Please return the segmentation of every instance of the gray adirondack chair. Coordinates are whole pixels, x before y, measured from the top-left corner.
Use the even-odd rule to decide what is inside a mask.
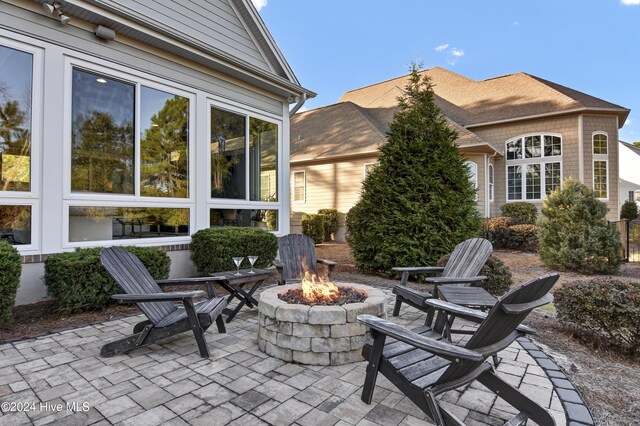
[[[463,241],[455,247],[445,267],[395,267],[391,269],[402,273],[401,282],[393,288],[392,292],[397,296],[392,316],[398,316],[402,303],[406,303],[427,313],[426,325],[431,325],[434,315],[433,307],[425,304],[427,300],[438,296],[438,286],[463,286],[467,287],[472,283],[482,281],[488,277],[478,275],[483,266],[491,254],[493,249],[492,245],[488,240],[481,238],[474,238]],[[434,284],[434,289],[432,293],[415,290],[406,286],[410,274],[433,274],[440,273],[440,277],[429,277],[425,279],[426,283]],[[489,307],[497,300],[483,290],[483,299],[489,299]]]
[[[209,358],[209,351],[203,334],[215,320],[219,333],[225,333],[225,326],[221,314],[227,304],[224,297],[214,297],[212,282],[215,280],[209,277],[199,278],[174,279],[155,281],[140,260],[133,254],[118,248],[106,248],[101,251],[100,258],[101,263],[116,282],[127,294],[118,294],[111,296],[122,303],[136,303],[148,319],[135,325],[132,336],[105,344],[101,350],[101,356],[107,357],[126,352],[176,334],[191,330],[194,334],[202,358]],[[193,285],[198,283],[206,284],[209,298],[197,304],[194,299],[206,294],[202,290],[188,291],[162,292],[160,285]],[[171,302],[183,302],[181,307]]]
[[[549,274],[530,281],[520,287],[505,294],[488,313],[455,305],[438,299],[426,300],[441,315],[449,317],[460,317],[480,323],[477,329],[464,346],[457,346],[443,339],[441,330],[423,326],[412,330],[371,315],[359,315],[357,320],[371,329],[373,342],[363,346],[363,356],[369,360],[361,399],[366,403],[371,403],[378,371],[385,376],[420,408],[438,425],[463,425],[461,421],[439,403],[436,396],[444,392],[464,386],[476,380],[498,395],[520,412],[507,424],[516,425],[524,424],[529,419],[543,426],[555,424],[551,414],[499,377],[487,359],[507,347],[518,338],[534,331],[520,324],[533,309],[553,301],[549,292],[559,278],[558,274]]]
[[[280,274],[281,278],[279,284],[283,285],[288,280],[301,280],[304,276],[304,270],[303,263],[306,265],[310,273],[318,275],[318,264],[325,264],[328,268],[329,278],[338,263],[323,259],[316,259],[315,241],[308,236],[301,234],[289,234],[279,238],[278,242],[279,254],[279,261],[273,261],[276,268]]]

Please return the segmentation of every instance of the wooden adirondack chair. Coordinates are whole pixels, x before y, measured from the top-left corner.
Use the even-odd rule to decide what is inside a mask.
[[[445,267],[395,267],[391,270],[402,272],[401,283],[395,286],[392,291],[397,296],[392,316],[398,316],[402,303],[406,303],[427,313],[426,325],[431,325],[434,314],[433,308],[425,304],[426,300],[438,297],[438,286],[461,286],[468,287],[471,283],[483,281],[488,277],[478,275],[483,266],[491,254],[493,249],[492,245],[488,240],[481,238],[473,238],[462,242],[455,247]],[[435,284],[434,289],[432,293],[417,291],[406,286],[410,274],[428,274],[441,273],[440,277],[429,277],[425,279],[426,283]],[[484,300],[490,307],[496,302],[495,298],[479,287],[476,300]]]
[[[212,284],[215,280],[209,277],[155,281],[140,260],[133,254],[118,248],[104,248],[100,256],[101,263],[116,282],[127,294],[118,294],[111,296],[122,303],[136,303],[148,319],[135,325],[133,335],[104,345],[101,350],[101,356],[107,357],[132,350],[140,346],[150,344],[167,337],[192,329],[202,358],[209,358],[209,351],[203,334],[215,320],[219,333],[225,333],[225,326],[221,314],[227,304],[224,297],[214,297]],[[209,298],[196,304],[194,298],[206,295],[203,290],[191,291],[163,292],[159,285],[192,285],[199,283],[206,284]],[[181,306],[170,302],[183,302]]]
[[[436,396],[444,392],[464,386],[473,381],[477,380],[519,411],[509,425],[522,425],[529,419],[543,426],[556,424],[549,413],[498,376],[486,359],[509,346],[517,338],[534,331],[520,324],[533,309],[552,301],[552,296],[548,293],[558,279],[558,274],[549,274],[530,281],[504,295],[488,313],[466,308],[436,299],[425,301],[445,317],[461,317],[480,323],[475,332],[464,346],[457,346],[445,340],[441,340],[443,330],[432,330],[428,325],[412,330],[371,315],[360,315],[356,319],[371,329],[373,342],[363,346],[363,356],[369,361],[362,396],[364,403],[371,403],[378,371],[385,376],[419,407],[438,425],[463,425],[461,421],[439,404]]]
[[[298,280],[304,277],[305,270],[303,264],[307,267],[309,272],[318,275],[318,269],[317,264],[323,264],[328,266],[329,278],[338,263],[323,259],[316,259],[315,241],[308,236],[301,234],[289,234],[279,238],[278,243],[280,261],[273,261],[281,277],[280,285],[285,284],[287,280]]]

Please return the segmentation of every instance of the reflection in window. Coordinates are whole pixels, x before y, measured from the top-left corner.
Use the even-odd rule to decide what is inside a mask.
[[[75,206],[69,208],[69,242],[92,241],[102,241],[120,239],[149,238],[184,236],[189,236],[189,208],[156,208]]]
[[[541,156],[541,140],[540,136],[529,136],[524,138],[525,146],[525,158],[536,158]]]
[[[553,156],[557,156],[562,154],[561,143],[561,138],[557,136],[553,136],[545,135],[544,138],[544,157]]]
[[[0,205],[0,239],[8,242],[13,245],[31,244],[31,206],[19,205]]]
[[[508,200],[518,200],[522,199],[522,166],[507,166],[508,184]]]
[[[135,86],[104,76],[75,69],[73,69],[72,94],[72,190],[105,193],[134,194],[134,116]]]
[[[607,190],[607,161],[602,161],[597,160],[593,162],[594,172],[593,170],[594,190],[598,198],[607,198],[608,195]]]
[[[250,137],[249,141],[250,157],[250,201],[278,201],[277,186],[277,154],[278,128],[276,124],[254,118],[250,118]],[[265,186],[269,187],[265,192]]]
[[[31,143],[32,75],[33,56],[28,53],[6,47],[0,45],[0,191],[30,191],[31,159]]]
[[[607,135],[605,134],[600,133],[593,135],[593,154],[597,154],[595,155],[601,154],[606,155],[607,153]]]
[[[140,96],[140,153],[141,159],[140,180],[140,193],[143,196],[188,198],[188,137],[189,99],[162,91],[142,86]]]
[[[543,195],[547,195],[560,185],[561,164],[558,157],[562,155],[562,140],[560,136],[540,134],[520,137],[506,142],[507,162],[507,200],[541,200]]]
[[[528,164],[526,168],[526,199],[530,200],[533,199],[541,199],[541,183],[540,168],[540,164]]]
[[[546,163],[545,166],[545,194],[547,195],[554,191],[555,189],[560,187],[561,183],[561,170],[560,163]]]
[[[243,227],[256,227],[270,231],[278,231],[278,210],[250,209],[210,209],[210,227],[232,226]]]
[[[518,139],[513,141],[507,142],[506,146],[507,156],[507,160],[520,159],[522,158],[522,139]]]
[[[246,121],[244,116],[221,110],[212,107],[211,112],[211,198],[224,198],[245,199],[245,149]]]

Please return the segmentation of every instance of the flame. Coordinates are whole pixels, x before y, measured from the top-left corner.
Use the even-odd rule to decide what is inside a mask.
[[[303,293],[303,297],[310,303],[316,303],[321,301],[330,302],[338,298],[339,296],[339,288],[329,281],[326,281],[317,275],[310,272],[307,265],[306,258],[303,258],[301,263],[304,271],[304,276],[301,282],[301,288]]]

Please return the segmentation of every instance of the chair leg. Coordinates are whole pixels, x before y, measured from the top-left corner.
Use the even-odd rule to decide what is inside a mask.
[[[226,329],[225,325],[224,320],[221,314],[216,318],[216,323],[218,330],[219,333],[226,333]]]
[[[386,338],[386,335],[373,330],[372,329],[371,333],[374,340],[367,368],[366,373],[361,400],[367,404],[371,403],[377,377],[380,366],[380,362]]]
[[[396,299],[392,315],[395,317],[396,317],[399,315],[402,303],[403,303],[403,299],[401,296],[397,295],[396,294]]]
[[[144,328],[151,324],[151,321],[149,320],[145,320],[135,325],[133,330],[134,334],[137,333],[141,332]]]
[[[204,358],[209,358],[210,356],[209,352],[202,328],[198,319],[193,303],[189,300],[185,299],[184,302],[184,307],[187,313],[188,319],[200,352],[201,356]]]

